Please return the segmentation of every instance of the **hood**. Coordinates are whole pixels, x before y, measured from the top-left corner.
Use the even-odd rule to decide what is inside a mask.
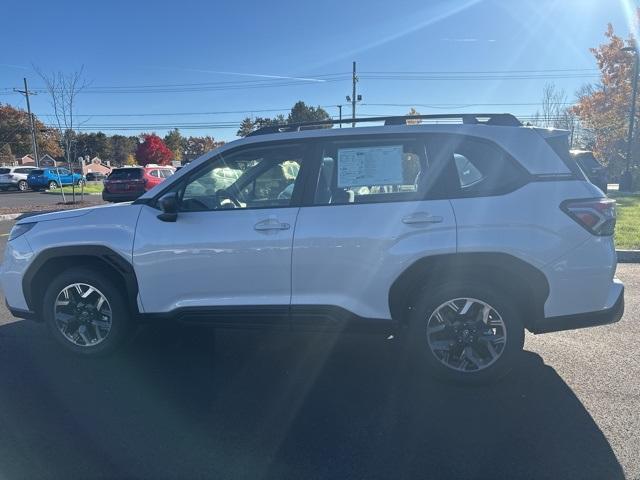
[[[132,202],[126,202],[124,203],[100,205],[75,209],[62,210],[43,212],[27,212],[18,217],[16,224],[39,222],[77,217],[89,214],[89,213],[103,209],[121,208],[125,208],[131,205]]]

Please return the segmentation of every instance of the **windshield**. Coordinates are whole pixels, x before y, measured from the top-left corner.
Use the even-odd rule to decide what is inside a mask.
[[[142,169],[134,168],[127,168],[123,169],[114,169],[108,177],[109,180],[134,180],[142,178]]]

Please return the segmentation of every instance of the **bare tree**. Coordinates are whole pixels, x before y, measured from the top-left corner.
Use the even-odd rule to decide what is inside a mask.
[[[558,89],[553,83],[546,83],[543,89],[542,103],[541,122],[545,128],[551,128],[553,127],[558,128],[558,124],[568,112],[566,107],[567,103],[567,97],[566,92],[562,89]]]
[[[59,134],[60,141],[63,147],[65,159],[69,167],[73,172],[73,147],[75,136],[74,128],[76,128],[75,117],[75,113],[77,96],[88,86],[88,82],[84,78],[84,66],[81,66],[79,70],[71,73],[65,73],[60,71],[47,74],[40,69],[34,66],[34,68],[45,84],[46,90],[48,91],[55,121],[55,127]],[[75,202],[75,188],[73,188],[74,200]]]

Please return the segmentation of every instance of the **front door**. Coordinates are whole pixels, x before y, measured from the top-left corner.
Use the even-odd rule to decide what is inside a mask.
[[[179,196],[180,208],[176,222],[166,222],[158,219],[159,210],[149,205],[143,206],[137,227],[133,256],[135,270],[138,278],[140,299],[145,312],[154,313],[183,311],[205,315],[220,313],[221,317],[229,319],[245,316],[255,322],[272,321],[274,317],[287,321],[291,290],[291,249],[298,210],[304,149],[301,145],[282,144],[269,147],[241,147],[215,157],[206,164],[190,167],[194,171],[170,187]]]

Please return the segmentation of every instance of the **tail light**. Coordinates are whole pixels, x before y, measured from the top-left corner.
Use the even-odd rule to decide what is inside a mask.
[[[615,200],[603,197],[603,198],[590,199],[568,200],[563,202],[560,207],[563,211],[584,228],[594,235],[603,236],[611,236],[614,232],[616,220]]]

